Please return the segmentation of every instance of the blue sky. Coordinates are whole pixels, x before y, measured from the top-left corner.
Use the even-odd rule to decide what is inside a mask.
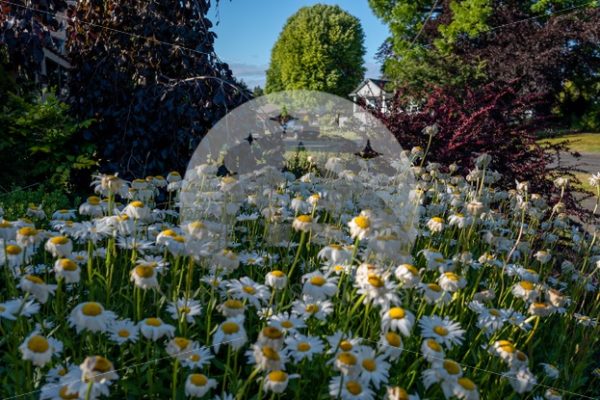
[[[269,63],[271,50],[288,18],[301,7],[319,3],[330,4],[336,4],[351,14],[360,19],[365,35],[365,46],[367,51],[365,57],[366,77],[379,77],[379,66],[374,58],[377,49],[389,34],[388,28],[375,17],[368,5],[367,0],[323,0],[319,1],[303,0],[220,0],[218,8],[213,7],[209,13],[209,18],[214,22],[213,30],[218,36],[215,43],[215,49],[220,58],[230,64],[235,76],[244,80],[251,88],[257,85],[264,86],[265,78],[265,72]]]

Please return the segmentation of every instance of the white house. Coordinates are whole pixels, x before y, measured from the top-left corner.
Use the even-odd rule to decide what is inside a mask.
[[[355,114],[360,113],[361,109],[358,104],[361,100],[365,102],[366,107],[379,109],[382,112],[386,112],[388,108],[388,105],[394,95],[385,89],[386,84],[390,82],[389,80],[367,78],[352,92],[348,95],[355,104],[353,110]]]

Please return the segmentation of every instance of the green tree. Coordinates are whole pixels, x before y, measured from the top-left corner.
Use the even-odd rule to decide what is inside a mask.
[[[546,95],[549,108],[553,108],[568,121],[575,101],[578,109],[590,114],[595,109],[597,114],[598,92],[595,87],[600,70],[600,54],[597,50],[600,45],[600,10],[597,2],[578,0],[538,0],[516,1],[492,0],[368,0],[373,12],[390,27],[391,36],[380,49],[379,55],[383,62],[384,75],[416,94],[426,94],[430,86],[452,86],[460,90],[495,81],[514,82],[522,93],[540,93]],[[572,96],[585,91],[585,96]]]
[[[364,77],[363,57],[365,53],[364,40],[364,33],[358,19],[336,6],[318,4],[310,7],[304,7],[289,18],[272,50],[270,66],[267,71],[266,93],[270,93],[282,90],[304,89],[324,91],[346,97]]]

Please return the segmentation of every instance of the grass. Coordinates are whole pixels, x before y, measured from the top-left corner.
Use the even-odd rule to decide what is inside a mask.
[[[570,147],[572,150],[583,153],[600,153],[600,133],[585,133],[581,134],[571,134],[553,138],[540,140],[540,144],[547,143],[554,144],[569,140],[573,142]]]

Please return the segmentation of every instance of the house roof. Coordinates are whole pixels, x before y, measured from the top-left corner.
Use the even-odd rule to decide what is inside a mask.
[[[358,86],[358,87],[353,90],[349,95],[349,96],[353,96],[357,94],[359,90],[365,86],[368,82],[371,82],[377,86],[384,91],[385,91],[385,85],[390,82],[390,80],[384,79],[365,78]]]

